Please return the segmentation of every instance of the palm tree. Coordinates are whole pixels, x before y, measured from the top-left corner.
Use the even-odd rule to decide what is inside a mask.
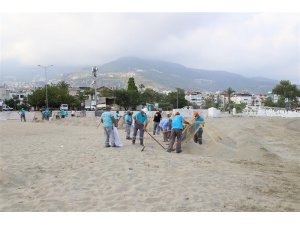
[[[228,97],[228,102],[229,112],[230,114],[231,106],[231,97],[232,93],[236,92],[230,87],[224,92],[227,93]]]

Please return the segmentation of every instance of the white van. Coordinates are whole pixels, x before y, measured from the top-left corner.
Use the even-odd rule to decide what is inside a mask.
[[[69,111],[68,110],[68,104],[61,104],[60,109],[61,110]]]

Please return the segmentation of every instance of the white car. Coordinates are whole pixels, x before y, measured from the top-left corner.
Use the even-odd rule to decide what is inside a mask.
[[[68,110],[68,104],[61,104],[60,109],[61,110],[69,111]]]
[[[92,105],[93,106],[85,106],[85,110],[90,111],[95,111],[96,110],[96,106]]]
[[[3,105],[2,110],[3,111],[13,111],[13,108],[10,107],[6,105]]]

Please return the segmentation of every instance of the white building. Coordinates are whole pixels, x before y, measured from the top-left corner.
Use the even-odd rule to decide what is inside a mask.
[[[189,92],[185,95],[185,99],[188,101],[197,105],[200,106],[204,104],[204,99],[205,99],[202,93],[198,91],[193,91],[195,92]]]
[[[0,86],[0,100],[4,100],[3,101],[7,99],[9,99],[9,90],[6,85],[2,85],[4,86]]]
[[[32,94],[32,91],[27,91],[24,90],[20,91],[10,91],[9,94],[9,99],[14,98],[14,97],[18,99],[20,102],[20,104],[24,103],[25,98],[28,98],[28,95]]]
[[[167,90],[165,90],[160,93],[162,93],[166,95],[167,95],[173,91]]]
[[[271,98],[274,103],[277,103],[279,99],[280,96],[276,94],[274,94],[270,91],[269,93],[268,91],[267,97]]]
[[[253,95],[247,92],[243,92],[239,93],[234,93],[231,98],[231,102],[232,101],[237,104],[245,103],[249,106],[252,106],[253,104]]]

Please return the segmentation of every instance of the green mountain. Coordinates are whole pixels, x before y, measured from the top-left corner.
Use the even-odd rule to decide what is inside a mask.
[[[218,71],[189,68],[179,64],[156,60],[143,59],[135,57],[123,57],[98,67],[97,86],[104,86],[121,88],[127,86],[127,82],[129,77],[133,76],[137,85],[143,84],[147,87],[159,90],[167,90],[174,89],[178,87],[186,90],[209,91],[222,91],[230,87],[237,91],[247,90],[253,93],[266,93],[274,88],[278,81],[258,77],[254,78],[250,78],[237,74],[224,71]],[[78,72],[67,74],[62,76],[61,79],[65,80],[73,86],[90,86],[94,78],[92,75],[91,69],[85,69]]]

